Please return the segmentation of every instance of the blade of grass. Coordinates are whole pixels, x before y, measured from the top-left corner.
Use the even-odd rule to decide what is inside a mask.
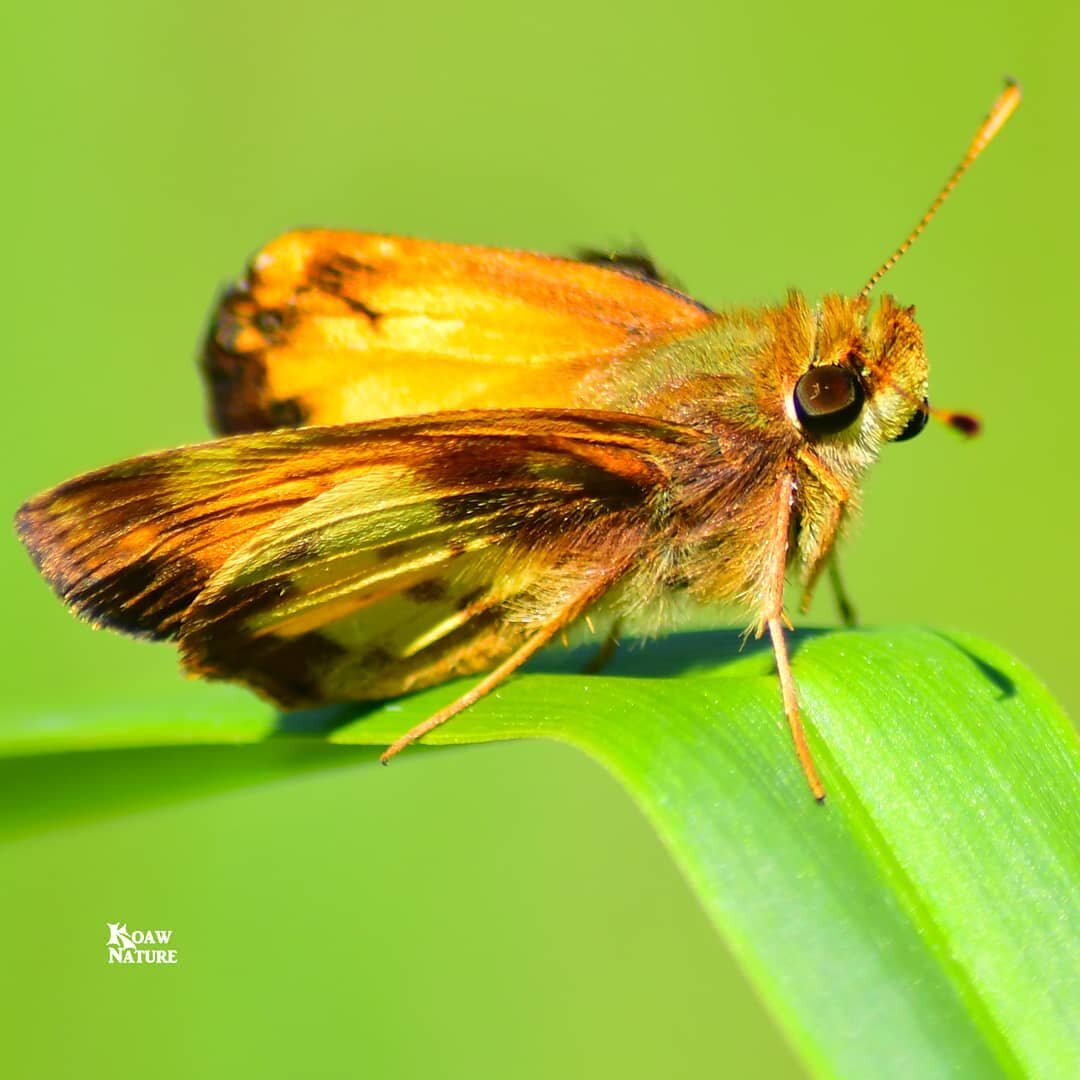
[[[1080,756],[1071,727],[1047,693],[1021,665],[988,645],[960,635],[903,628],[803,637],[794,662],[813,744],[830,796],[824,808],[812,803],[790,751],[767,658],[756,652],[732,660],[729,635],[684,635],[620,658],[614,674],[584,677],[549,672],[525,675],[430,737],[434,745],[526,737],[553,737],[584,749],[620,779],[660,833],[710,915],[817,1074],[842,1076],[1072,1076],[1080,1053],[1078,994],[1080,943]],[[266,775],[331,763],[302,747],[383,745],[459,691],[460,685],[439,688],[365,712],[335,710],[275,720],[268,710],[232,692],[218,693],[176,715],[162,709],[87,717],[17,718],[0,728],[0,752],[23,754],[91,745],[112,747],[245,741],[283,748]],[[253,782],[265,764],[234,771],[235,782]],[[173,776],[161,797],[193,792]],[[217,783],[229,784],[230,764],[221,759]]]

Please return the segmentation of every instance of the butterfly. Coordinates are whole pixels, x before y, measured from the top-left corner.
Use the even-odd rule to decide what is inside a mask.
[[[805,605],[857,503],[860,481],[885,444],[917,435],[928,417],[926,354],[914,311],[886,295],[872,305],[870,290],[916,237],[1020,99],[1010,83],[927,216],[859,294],[810,301],[794,290],[777,305],[716,312],[665,282],[647,257],[591,254],[579,259],[342,231],[306,230],[282,235],[256,255],[245,278],[223,296],[211,321],[202,362],[219,439],[133,458],[71,480],[28,501],[17,514],[18,533],[44,576],[71,609],[94,623],[140,637],[174,640],[189,673],[241,682],[284,708],[394,697],[462,675],[480,676],[473,688],[387,748],[384,761],[495,688],[547,643],[581,620],[604,619],[612,643],[622,624],[661,630],[686,603],[733,606],[750,614],[752,631],[772,639],[784,710],[813,796],[825,797],[804,736],[786,642],[785,579],[792,568],[802,577]],[[964,429],[967,417],[939,414]]]

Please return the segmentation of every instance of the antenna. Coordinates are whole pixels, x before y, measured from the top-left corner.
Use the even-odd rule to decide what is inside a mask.
[[[979,128],[964,157],[927,211],[905,240],[871,277],[859,293],[859,297],[865,297],[885,274],[910,248],[939,210],[966,171],[997,134],[1015,110],[1021,100],[1021,89],[1014,80],[1007,79],[1005,88],[995,102],[989,114]]]

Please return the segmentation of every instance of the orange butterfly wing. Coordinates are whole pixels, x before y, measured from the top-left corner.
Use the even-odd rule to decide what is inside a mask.
[[[303,425],[335,424],[456,409],[557,408],[589,405],[576,394],[582,379],[598,367],[657,342],[707,325],[714,317],[708,309],[666,285],[617,268],[523,252],[340,231],[313,230],[288,233],[268,245],[253,260],[247,278],[224,296],[213,318],[202,357],[215,427],[222,434]]]
[[[283,705],[389,696],[493,665],[586,582],[639,555],[653,535],[652,516],[662,511],[675,458],[709,438],[688,428],[608,412],[497,412],[464,413],[246,435],[136,458],[75,479],[30,501],[19,512],[16,527],[45,577],[72,609],[104,626],[155,638],[178,638],[186,667],[204,676],[241,680]]]

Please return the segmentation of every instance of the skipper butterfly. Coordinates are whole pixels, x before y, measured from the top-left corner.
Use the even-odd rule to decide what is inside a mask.
[[[927,361],[914,311],[886,295],[872,307],[869,292],[922,231],[963,174],[1019,103],[1019,88],[1008,85],[964,158],[916,229],[856,296],[829,295],[812,305],[797,291],[772,308],[713,311],[664,282],[644,256],[566,258],[347,232],[305,231],[284,235],[256,256],[244,281],[225,295],[212,321],[203,360],[219,440],[131,459],[69,481],[24,504],[16,528],[44,576],[76,614],[129,634],[176,641],[188,672],[242,682],[284,708],[396,696],[461,675],[485,673],[471,690],[393,743],[384,760],[482,697],[574,622],[604,613],[614,629],[625,619],[664,621],[674,597],[746,609],[756,635],[769,633],[795,749],[814,797],[825,797],[805,740],[785,639],[784,584],[790,566],[800,572],[806,603],[856,505],[861,478],[884,444],[915,436],[927,420]],[[962,430],[974,429],[969,417],[935,413]]]

